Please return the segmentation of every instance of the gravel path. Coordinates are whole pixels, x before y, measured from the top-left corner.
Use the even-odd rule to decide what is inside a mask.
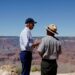
[[[31,72],[31,74],[29,75],[40,75],[40,72]],[[67,73],[65,74],[56,74],[59,75],[75,75],[75,73]]]

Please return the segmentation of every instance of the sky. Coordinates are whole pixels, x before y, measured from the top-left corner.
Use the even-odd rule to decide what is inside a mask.
[[[57,36],[75,36],[75,0],[0,0],[0,36],[19,36],[21,31],[24,29],[25,25],[25,20],[28,18],[33,18],[36,22],[37,20],[37,24],[36,24],[34,29],[32,31],[32,35],[35,36],[45,36],[46,34],[46,29],[49,24],[56,24],[57,26],[59,35]]]

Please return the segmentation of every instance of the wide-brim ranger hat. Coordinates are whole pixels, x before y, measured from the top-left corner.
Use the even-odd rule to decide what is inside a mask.
[[[25,24],[29,23],[33,23],[36,24],[37,22],[32,18],[27,18],[25,22]]]
[[[48,26],[46,30],[54,34],[58,34],[57,30],[57,26],[55,24],[52,24],[48,25]]]

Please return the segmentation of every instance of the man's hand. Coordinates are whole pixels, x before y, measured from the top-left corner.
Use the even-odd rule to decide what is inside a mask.
[[[33,48],[37,47],[40,43],[41,41],[38,39],[36,39],[33,44],[32,47]]]

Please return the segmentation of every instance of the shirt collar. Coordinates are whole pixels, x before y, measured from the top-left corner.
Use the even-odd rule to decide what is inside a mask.
[[[27,27],[25,27],[26,30],[31,30]]]

